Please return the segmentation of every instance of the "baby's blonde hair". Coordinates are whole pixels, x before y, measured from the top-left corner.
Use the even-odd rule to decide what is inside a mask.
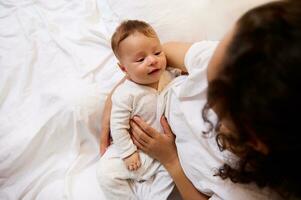
[[[111,47],[116,57],[119,58],[119,51],[118,53],[120,43],[125,39],[132,34],[133,34],[136,32],[142,33],[144,35],[148,37],[157,37],[156,33],[152,27],[147,23],[143,21],[135,20],[125,20],[127,21],[123,21],[117,28],[112,36],[111,41]]]

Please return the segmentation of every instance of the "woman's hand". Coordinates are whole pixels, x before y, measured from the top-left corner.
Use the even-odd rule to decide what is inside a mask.
[[[133,137],[134,144],[140,149],[152,157],[158,160],[167,170],[173,179],[181,195],[184,200],[206,200],[209,198],[207,196],[199,192],[190,181],[186,176],[180,163],[177,153],[175,142],[175,137],[171,130],[167,121],[165,117],[161,117],[161,124],[165,133],[161,134],[157,131],[151,127],[140,118],[135,116],[131,122],[131,130]]]
[[[171,130],[166,118],[162,116],[160,121],[163,128],[164,133],[162,134],[157,131],[140,118],[136,116],[130,122],[131,127],[131,131],[134,144],[140,149],[158,161],[165,166],[171,165],[175,162],[178,162],[178,157],[175,142],[175,137]]]

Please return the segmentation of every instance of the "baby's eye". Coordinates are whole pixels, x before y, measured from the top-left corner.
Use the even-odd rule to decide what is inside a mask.
[[[155,55],[160,55],[161,53],[161,51],[157,52],[156,51]]]
[[[139,58],[141,59],[136,60],[136,62],[140,62],[144,61],[144,58]]]

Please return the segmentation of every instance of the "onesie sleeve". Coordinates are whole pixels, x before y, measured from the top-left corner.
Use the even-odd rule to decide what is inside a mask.
[[[113,139],[113,143],[115,144],[120,155],[122,159],[127,157],[133,153],[137,150],[137,147],[134,145],[129,133],[129,129],[130,127],[129,123],[131,115],[133,102],[133,96],[129,94],[127,94],[127,91],[122,89],[121,87],[118,87],[115,91],[112,96],[112,103],[111,118],[110,123],[111,135]]]

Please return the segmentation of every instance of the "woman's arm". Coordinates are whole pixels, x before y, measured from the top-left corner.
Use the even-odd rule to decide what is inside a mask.
[[[105,104],[102,117],[101,124],[100,142],[100,155],[102,156],[105,152],[107,148],[111,143],[110,130],[110,118],[112,105],[111,98],[111,93],[110,93],[107,98]]]
[[[184,200],[206,200],[209,198],[197,190],[186,176],[180,163],[177,153],[175,142],[175,137],[171,130],[167,121],[163,116],[161,119],[161,124],[165,134],[161,134],[151,127],[138,117],[134,117],[134,118],[131,122],[131,129],[133,137],[134,144],[140,149],[152,157],[158,160],[167,170],[173,179],[178,189]]]
[[[112,90],[107,97],[104,108],[101,122],[101,126],[100,141],[100,155],[102,156],[105,152],[107,148],[111,143],[110,130],[110,118],[111,114],[112,104],[111,98],[113,93],[118,86],[126,80],[126,77],[123,77]]]
[[[206,200],[210,197],[208,197],[204,194],[198,191],[186,176],[183,170],[179,161],[179,159],[178,159],[168,165],[164,165],[167,170],[174,181],[181,195],[184,200]]]
[[[170,42],[163,44],[163,50],[166,56],[167,60],[167,66],[168,66],[181,69],[182,71],[187,72],[187,70],[184,64],[184,61],[185,55],[188,50],[192,44],[191,43],[175,42]]]

